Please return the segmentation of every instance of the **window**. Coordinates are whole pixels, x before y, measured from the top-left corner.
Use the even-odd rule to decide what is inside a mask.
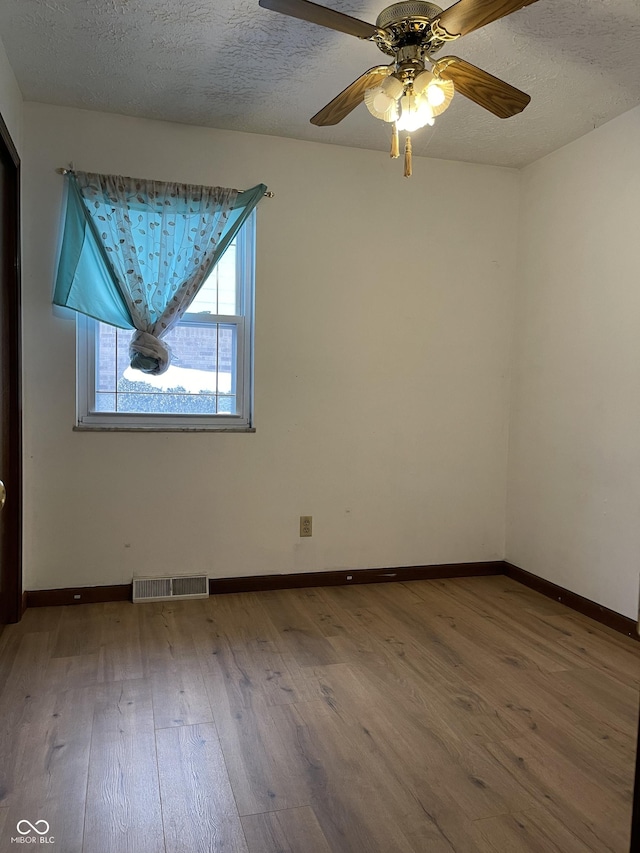
[[[255,215],[254,211],[205,282],[184,317],[164,338],[171,348],[171,366],[160,376],[147,375],[129,366],[129,343],[132,333],[78,314],[77,356],[78,400],[77,424],[81,428],[166,429],[246,429],[252,426],[252,387]]]

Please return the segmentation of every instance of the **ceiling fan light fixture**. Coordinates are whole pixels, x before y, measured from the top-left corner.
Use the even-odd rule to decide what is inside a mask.
[[[384,93],[395,100],[397,100],[403,95],[404,87],[403,82],[393,75],[390,75],[382,82],[381,87]]]
[[[431,83],[426,90],[426,97],[431,107],[437,107],[443,104],[446,98],[445,93],[442,88],[435,83]]]
[[[421,96],[409,92],[403,96],[400,102],[401,106],[401,113],[397,123],[398,130],[412,132],[421,128],[428,124],[433,126],[434,122],[433,111],[427,100]]]
[[[398,110],[397,101],[383,90],[382,86],[376,86],[365,91],[364,100],[368,110],[373,116],[386,122],[395,122],[398,116]]]
[[[454,84],[450,81],[436,78],[426,87],[425,96],[433,111],[433,115],[437,116],[443,113],[449,107],[455,91]]]
[[[434,74],[429,70],[424,70],[416,76],[413,82],[413,89],[416,94],[422,95],[429,86],[434,80]]]

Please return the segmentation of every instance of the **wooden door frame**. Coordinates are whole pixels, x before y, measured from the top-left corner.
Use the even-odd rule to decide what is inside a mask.
[[[640,849],[640,711],[639,709],[638,732],[636,751],[636,757],[635,776],[632,811],[632,817],[631,838],[630,853]]]
[[[4,120],[0,114],[0,155],[8,158],[13,167],[10,171],[8,185],[10,216],[4,218],[4,244],[12,249],[8,266],[3,270],[10,285],[0,296],[5,301],[2,316],[2,335],[10,354],[9,363],[2,363],[3,402],[2,411],[4,438],[0,453],[3,463],[3,475],[9,486],[7,501],[3,513],[8,514],[7,527],[13,534],[4,538],[0,579],[0,625],[19,621],[22,615],[22,389],[21,362],[21,278],[20,189],[20,158]]]

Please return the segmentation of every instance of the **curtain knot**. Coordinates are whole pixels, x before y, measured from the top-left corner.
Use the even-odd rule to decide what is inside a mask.
[[[170,349],[166,344],[153,334],[137,330],[132,336],[129,347],[130,366],[147,374],[161,375],[168,369],[170,362]]]

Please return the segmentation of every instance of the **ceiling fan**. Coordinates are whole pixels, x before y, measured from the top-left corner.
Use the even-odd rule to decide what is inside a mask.
[[[312,118],[311,123],[319,126],[334,125],[340,122],[363,100],[372,115],[393,125],[391,157],[399,157],[398,131],[403,130],[409,133],[434,122],[434,118],[446,110],[456,90],[500,118],[507,118],[521,112],[531,100],[529,95],[456,56],[433,57],[445,44],[533,3],[538,0],[460,0],[444,11],[433,3],[422,0],[405,0],[384,8],[373,25],[308,0],[258,0],[261,7],[374,42],[382,52],[394,58],[390,64],[374,66],[347,87]],[[405,177],[411,174],[411,139],[407,136],[405,150]]]

